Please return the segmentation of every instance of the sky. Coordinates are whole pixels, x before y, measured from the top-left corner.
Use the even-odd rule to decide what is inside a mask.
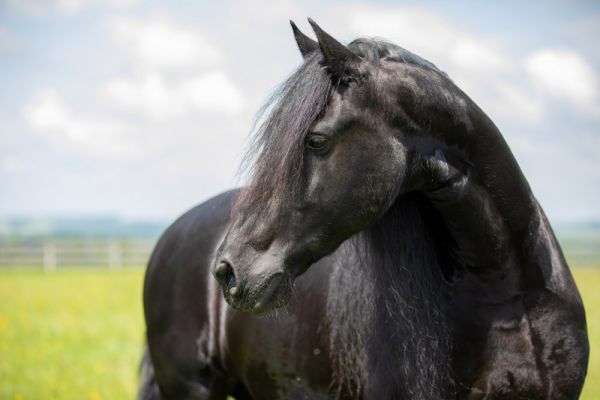
[[[241,0],[237,1],[53,0],[0,0],[0,218],[26,217],[113,215],[129,219],[169,220],[211,196],[244,183],[238,168],[257,111],[271,92],[302,62],[287,21],[292,18],[305,33],[313,36],[305,17],[312,17],[329,33],[346,43],[358,37],[383,37],[437,64],[491,117],[503,134],[552,222],[600,221],[600,1],[456,2]]]

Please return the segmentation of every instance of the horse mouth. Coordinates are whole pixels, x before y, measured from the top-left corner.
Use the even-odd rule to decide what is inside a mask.
[[[250,312],[256,314],[265,314],[275,310],[284,306],[288,303],[292,293],[292,280],[288,273],[283,272],[275,274],[267,279],[264,283],[260,284],[256,289],[250,290],[242,295],[240,299],[235,299],[228,293],[224,293],[227,301],[232,307],[245,312]]]

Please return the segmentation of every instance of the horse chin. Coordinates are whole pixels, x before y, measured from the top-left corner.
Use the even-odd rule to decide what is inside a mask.
[[[230,306],[240,311],[258,314],[267,314],[286,305],[289,301],[291,297],[293,289],[293,278],[288,274],[284,274],[278,279],[270,279],[262,283],[255,289],[242,294],[240,297],[233,298],[230,293],[224,290],[223,293],[225,299]]]

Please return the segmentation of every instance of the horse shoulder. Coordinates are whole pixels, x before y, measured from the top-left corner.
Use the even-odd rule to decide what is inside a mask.
[[[155,247],[146,272],[143,297],[146,322],[148,347],[158,382],[162,391],[174,397],[187,396],[194,398],[194,393],[201,393],[205,388],[216,384],[214,377],[220,375],[218,335],[220,304],[222,300],[217,285],[210,272],[214,252],[227,226],[236,191],[229,191],[208,200],[184,214],[167,229]],[[198,378],[206,377],[209,382],[199,385]]]

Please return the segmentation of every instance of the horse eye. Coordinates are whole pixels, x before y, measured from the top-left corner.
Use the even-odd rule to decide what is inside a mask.
[[[314,151],[321,151],[327,148],[329,141],[327,137],[323,135],[317,134],[309,134],[306,139],[305,143],[307,148]]]

